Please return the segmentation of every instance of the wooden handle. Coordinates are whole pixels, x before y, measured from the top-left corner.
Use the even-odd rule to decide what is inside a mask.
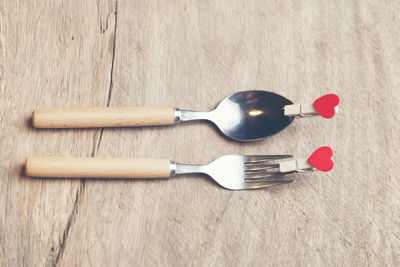
[[[170,177],[170,161],[165,159],[111,158],[27,158],[25,167],[26,175],[31,177],[76,178],[166,178]]]
[[[73,108],[44,110],[37,110],[33,112],[32,119],[33,126],[36,128],[86,128],[109,127],[151,126],[164,125],[170,125],[175,123],[174,108],[170,107],[111,107],[107,108]]]

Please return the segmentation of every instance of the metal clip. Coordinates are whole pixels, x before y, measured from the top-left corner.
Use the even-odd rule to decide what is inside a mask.
[[[320,115],[316,110],[313,104],[291,104],[293,105],[288,105],[284,106],[284,115],[290,117],[305,117],[320,116]],[[335,108],[335,112],[339,114],[339,110],[337,105]]]

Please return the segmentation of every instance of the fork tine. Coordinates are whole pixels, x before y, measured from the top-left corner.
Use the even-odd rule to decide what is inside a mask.
[[[262,171],[267,172],[271,172],[271,170],[274,172],[279,171],[279,164],[255,164],[253,165],[244,165],[244,173],[250,173]]]
[[[249,177],[245,177],[244,180],[244,181],[249,182],[263,180],[272,181],[276,179],[277,178],[276,174],[270,173],[272,174],[258,175],[254,175]],[[278,179],[280,179],[279,177]]]
[[[279,182],[284,181],[289,179],[284,179],[287,174],[273,173],[269,173],[271,174],[264,174],[246,175],[246,177],[244,179],[245,182],[261,182],[259,181],[268,182]]]
[[[293,158],[293,156],[291,155],[248,155],[247,157],[246,155],[246,160],[245,164],[258,163],[274,160],[285,159],[289,158]]]
[[[267,182],[251,183],[247,183],[247,189],[258,189],[267,188],[273,186],[281,185],[283,184],[287,184],[293,182],[293,180],[284,180],[286,181],[274,182]]]

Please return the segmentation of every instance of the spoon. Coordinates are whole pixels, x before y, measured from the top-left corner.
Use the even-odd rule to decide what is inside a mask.
[[[321,97],[312,104],[302,105],[293,103],[284,97],[273,92],[261,91],[242,91],[234,94],[222,100],[214,110],[207,112],[184,110],[168,107],[118,107],[96,108],[71,108],[34,111],[32,118],[33,126],[37,128],[82,128],[115,127],[147,126],[168,125],[186,121],[199,120],[207,120],[212,122],[228,137],[237,141],[249,141],[258,140],[275,134],[287,127],[296,117],[314,116],[319,115],[329,118],[338,112],[337,106],[340,98],[332,94]]]

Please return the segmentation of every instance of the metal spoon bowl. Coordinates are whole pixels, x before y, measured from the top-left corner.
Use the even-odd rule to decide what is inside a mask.
[[[291,101],[275,93],[264,91],[242,91],[234,94],[222,100],[216,108],[209,112],[201,112],[176,109],[175,114],[177,121],[206,120],[213,122],[219,128],[223,134],[232,139],[239,141],[255,141],[275,134],[287,127],[294,119],[294,117],[289,117],[284,115],[284,106],[293,104]]]

